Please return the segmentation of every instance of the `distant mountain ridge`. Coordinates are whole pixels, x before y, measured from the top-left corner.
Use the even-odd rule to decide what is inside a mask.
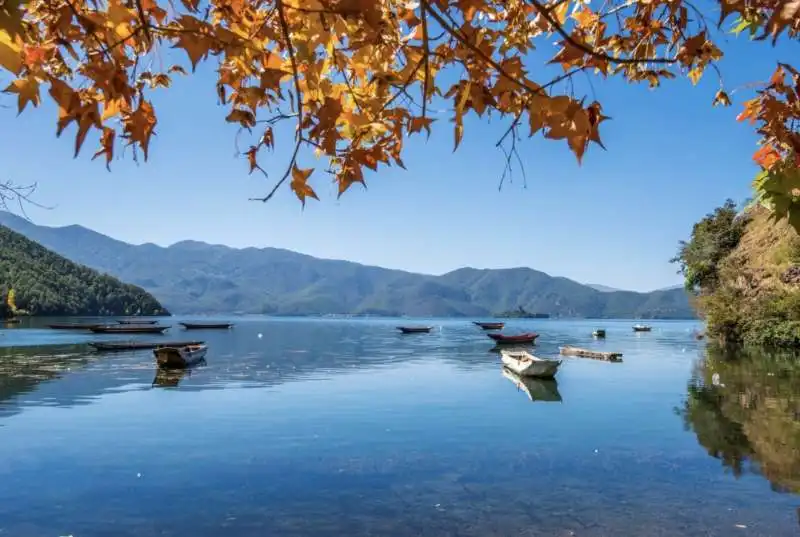
[[[638,318],[693,318],[694,314],[684,290],[660,290],[648,293],[625,291],[602,292],[566,278],[556,277],[528,268],[492,269],[463,268],[438,276],[420,274],[359,264],[347,261],[321,259],[283,249],[254,247],[239,249],[188,240],[164,248],[153,244],[132,245],[76,225],[57,228],[38,226],[13,214],[0,212],[0,222],[70,259],[143,287],[174,313],[262,313],[286,315],[327,314],[361,314],[427,316],[485,316],[522,307],[529,312],[547,313],[555,317]]]

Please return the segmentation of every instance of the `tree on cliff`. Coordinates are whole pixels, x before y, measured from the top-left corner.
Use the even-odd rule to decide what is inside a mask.
[[[686,0],[614,0],[594,5],[588,0],[0,0],[0,66],[15,76],[6,90],[17,95],[19,112],[48,95],[58,104],[57,135],[74,123],[76,156],[91,132],[100,139],[96,156],[110,164],[119,145],[133,146],[133,158],[146,157],[158,121],[150,93],[170,86],[171,78],[213,57],[218,63],[216,86],[219,102],[230,108],[227,121],[240,125],[252,140],[241,148],[251,173],[261,169],[259,158],[274,145],[278,123],[294,123],[294,145],[276,189],[287,181],[302,203],[316,197],[311,178],[316,169],[325,169],[338,185],[339,193],[364,180],[364,170],[402,164],[405,137],[437,127],[429,109],[448,103],[456,149],[464,134],[464,118],[469,114],[504,118],[507,129],[496,145],[506,151],[509,166],[516,160],[516,144],[523,133],[565,142],[580,162],[591,143],[602,146],[600,129],[606,119],[601,103],[573,94],[569,80],[578,73],[658,86],[662,80],[683,76],[695,83],[709,70],[720,79],[720,87],[708,104],[732,105],[715,64],[724,54],[712,39],[716,27],[732,24],[735,33],[748,32],[756,39],[796,39],[800,33],[800,0],[721,0],[703,5],[705,12]],[[764,170],[755,183],[762,201],[800,226],[794,195],[800,186],[799,160],[800,74],[792,65],[763,66],[765,79],[744,102],[740,119],[754,124],[763,144],[754,157]],[[530,52],[550,45],[556,48],[548,63],[561,67],[560,75],[542,78]],[[167,46],[184,51],[189,65],[162,65]],[[323,160],[313,165],[304,149]]]

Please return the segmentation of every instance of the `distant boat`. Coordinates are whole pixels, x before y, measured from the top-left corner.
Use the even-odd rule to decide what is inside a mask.
[[[57,323],[53,324],[47,325],[48,328],[58,330],[90,330],[94,328],[102,325],[95,323]]]
[[[153,325],[159,322],[156,320],[117,320],[117,323],[123,325]]]
[[[622,353],[617,352],[599,351],[581,348],[570,345],[566,345],[559,347],[560,354],[567,356],[575,356],[613,362],[622,362]]]
[[[494,333],[495,334],[487,334],[487,336],[499,344],[529,344],[533,343],[539,335],[536,333],[526,333],[515,335],[506,335]]]
[[[592,334],[594,338],[602,339],[606,337],[606,330],[604,329],[595,329]]]
[[[132,334],[149,334],[162,333],[170,328],[170,326],[142,325],[102,325],[89,328],[93,333],[109,333]]]
[[[180,322],[179,324],[183,326],[185,330],[196,329],[227,329],[232,327],[234,323],[192,323]]]
[[[208,349],[207,345],[188,345],[181,347],[161,347],[153,350],[158,366],[162,368],[173,369],[181,369],[195,365],[204,359]]]
[[[115,351],[155,349],[168,346],[177,347],[181,347],[189,345],[203,345],[204,341],[182,341],[166,342],[113,341],[109,342],[90,342],[89,345],[100,351]]]
[[[530,353],[524,350],[501,350],[501,358],[504,365],[513,372],[522,377],[553,378],[557,372],[562,360],[552,360],[537,357]]]
[[[499,330],[503,328],[505,324],[504,322],[483,322],[473,321],[473,325],[474,324],[485,330]]]
[[[514,384],[520,390],[524,391],[532,402],[540,401],[545,402],[561,402],[562,398],[558,389],[558,385],[556,379],[541,379],[533,377],[521,377],[505,366],[502,369],[503,376]]]
[[[636,332],[650,332],[653,328],[647,325],[638,324],[633,326],[633,331]]]
[[[401,333],[405,334],[428,333],[432,330],[433,327],[413,326],[398,326],[397,329],[401,331]]]

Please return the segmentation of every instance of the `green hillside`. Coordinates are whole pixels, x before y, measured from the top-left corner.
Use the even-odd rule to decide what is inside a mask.
[[[13,313],[6,303],[9,289],[14,289],[16,308],[32,315],[164,315],[169,314],[154,297],[139,287],[123,283],[115,278],[72,262],[4,226],[0,226],[0,295],[3,304],[0,308],[0,316],[6,317]]]

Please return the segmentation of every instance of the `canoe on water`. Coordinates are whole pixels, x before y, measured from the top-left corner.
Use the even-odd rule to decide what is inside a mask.
[[[161,347],[153,350],[158,366],[162,368],[171,369],[180,369],[192,366],[204,360],[208,349],[207,345],[188,345],[181,347]]]
[[[415,327],[407,326],[400,326],[396,328],[402,332],[400,333],[406,334],[425,333],[429,333],[433,327],[425,327],[413,326]]]
[[[170,326],[144,325],[109,325],[107,326],[94,326],[88,329],[95,333],[110,333],[133,334],[153,334],[162,333],[170,328]]]
[[[227,329],[232,327],[234,323],[221,322],[223,323],[192,323],[183,322],[178,323],[188,330],[191,329]]]
[[[530,353],[524,350],[501,350],[501,358],[504,366],[521,377],[553,378],[562,362],[559,360],[554,360],[537,357]]]
[[[514,335],[495,334],[487,334],[488,337],[492,339],[498,344],[532,344],[538,337],[538,333],[526,333]]]

